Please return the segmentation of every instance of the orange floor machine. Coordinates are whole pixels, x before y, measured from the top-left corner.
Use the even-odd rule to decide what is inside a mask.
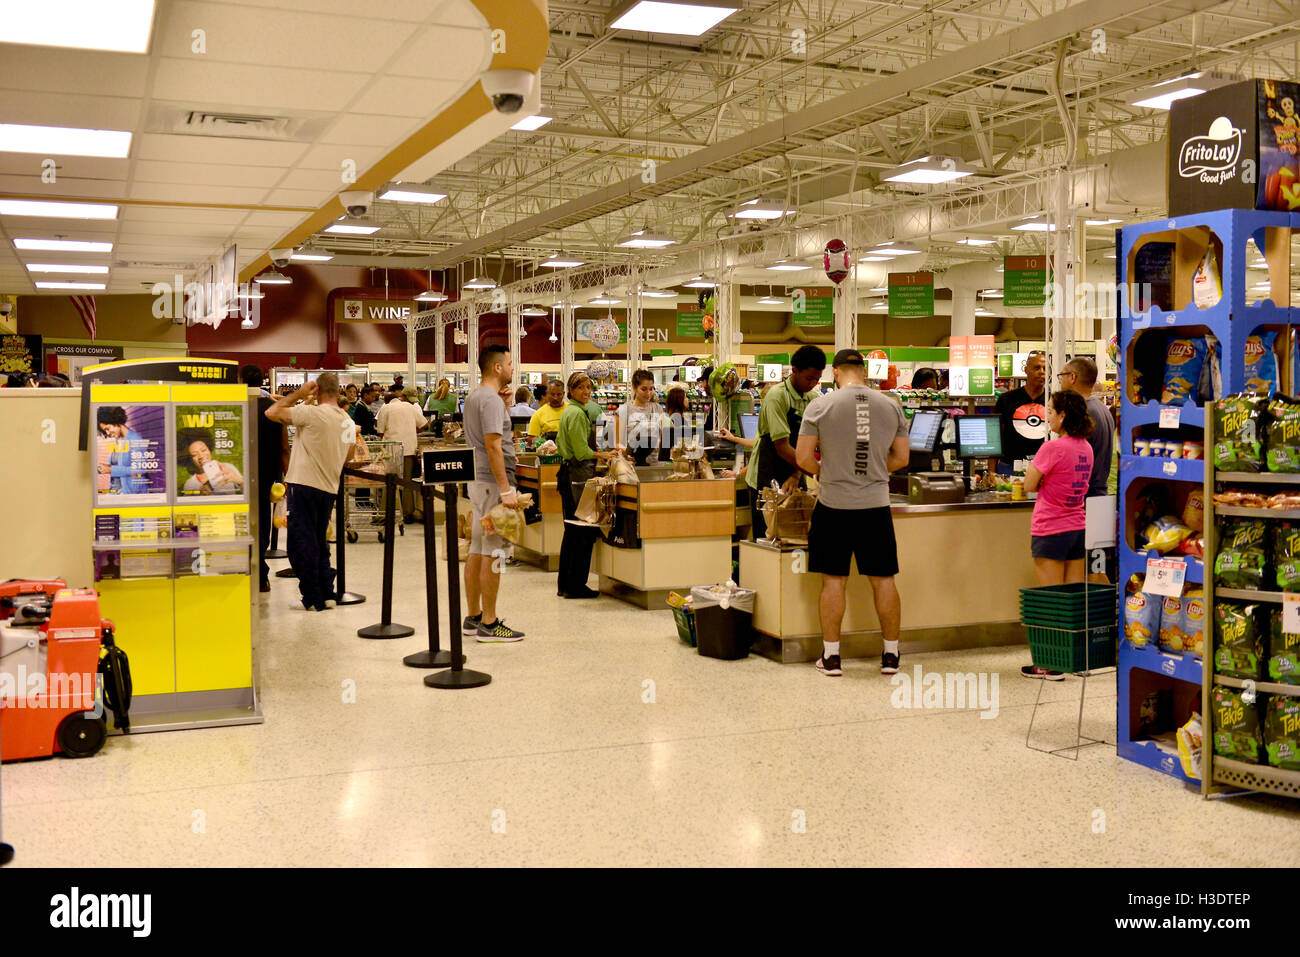
[[[100,618],[97,593],[91,589],[69,589],[63,580],[44,581],[16,580],[0,583],[0,761],[47,756],[60,752],[73,758],[97,754],[108,736],[104,707],[112,708],[117,728],[129,730],[127,715],[130,697],[129,664],[114,642],[112,621]]]

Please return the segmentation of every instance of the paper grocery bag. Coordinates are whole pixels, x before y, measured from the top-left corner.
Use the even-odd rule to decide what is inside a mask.
[[[584,487],[582,496],[575,511],[575,519],[594,525],[607,525],[611,522],[617,498],[617,482],[608,477],[596,477],[588,480]]]

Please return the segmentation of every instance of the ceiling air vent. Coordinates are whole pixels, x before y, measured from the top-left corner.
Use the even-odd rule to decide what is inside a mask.
[[[180,104],[159,102],[151,105],[147,128],[149,132],[271,141],[309,142],[315,140],[332,115],[318,112],[282,112],[275,114],[258,114],[218,108],[197,108]]]

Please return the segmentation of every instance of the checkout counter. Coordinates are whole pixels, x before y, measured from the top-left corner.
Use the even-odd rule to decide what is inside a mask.
[[[902,603],[901,650],[912,653],[1022,643],[1025,639],[1019,620],[1019,589],[1038,584],[1029,547],[1032,499],[1012,500],[1008,495],[991,492],[967,492],[971,461],[1001,455],[999,420],[990,416],[961,416],[952,421],[956,428],[945,431],[947,421],[918,415],[913,417],[911,466],[891,479],[891,502],[900,568],[896,580]],[[758,592],[753,625],[758,634],[753,650],[783,662],[815,661],[823,649],[818,607],[822,576],[807,570],[807,547],[741,542],[739,583]],[[842,627],[841,658],[879,656],[882,642],[869,581],[852,568],[848,582],[846,609]],[[962,473],[927,470],[946,446],[944,434],[957,437],[952,445],[965,464]]]

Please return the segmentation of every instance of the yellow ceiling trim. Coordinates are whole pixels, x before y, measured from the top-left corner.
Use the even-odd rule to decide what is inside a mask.
[[[536,73],[542,68],[549,42],[548,0],[470,0],[486,20],[490,31],[503,30],[505,51],[493,55],[491,69],[525,69]],[[491,102],[476,83],[458,99],[358,178],[351,188],[373,191],[387,183],[397,174],[493,110]],[[334,196],[270,248],[296,247],[343,213]],[[270,265],[269,257],[264,254],[240,272],[240,281],[247,281]]]

